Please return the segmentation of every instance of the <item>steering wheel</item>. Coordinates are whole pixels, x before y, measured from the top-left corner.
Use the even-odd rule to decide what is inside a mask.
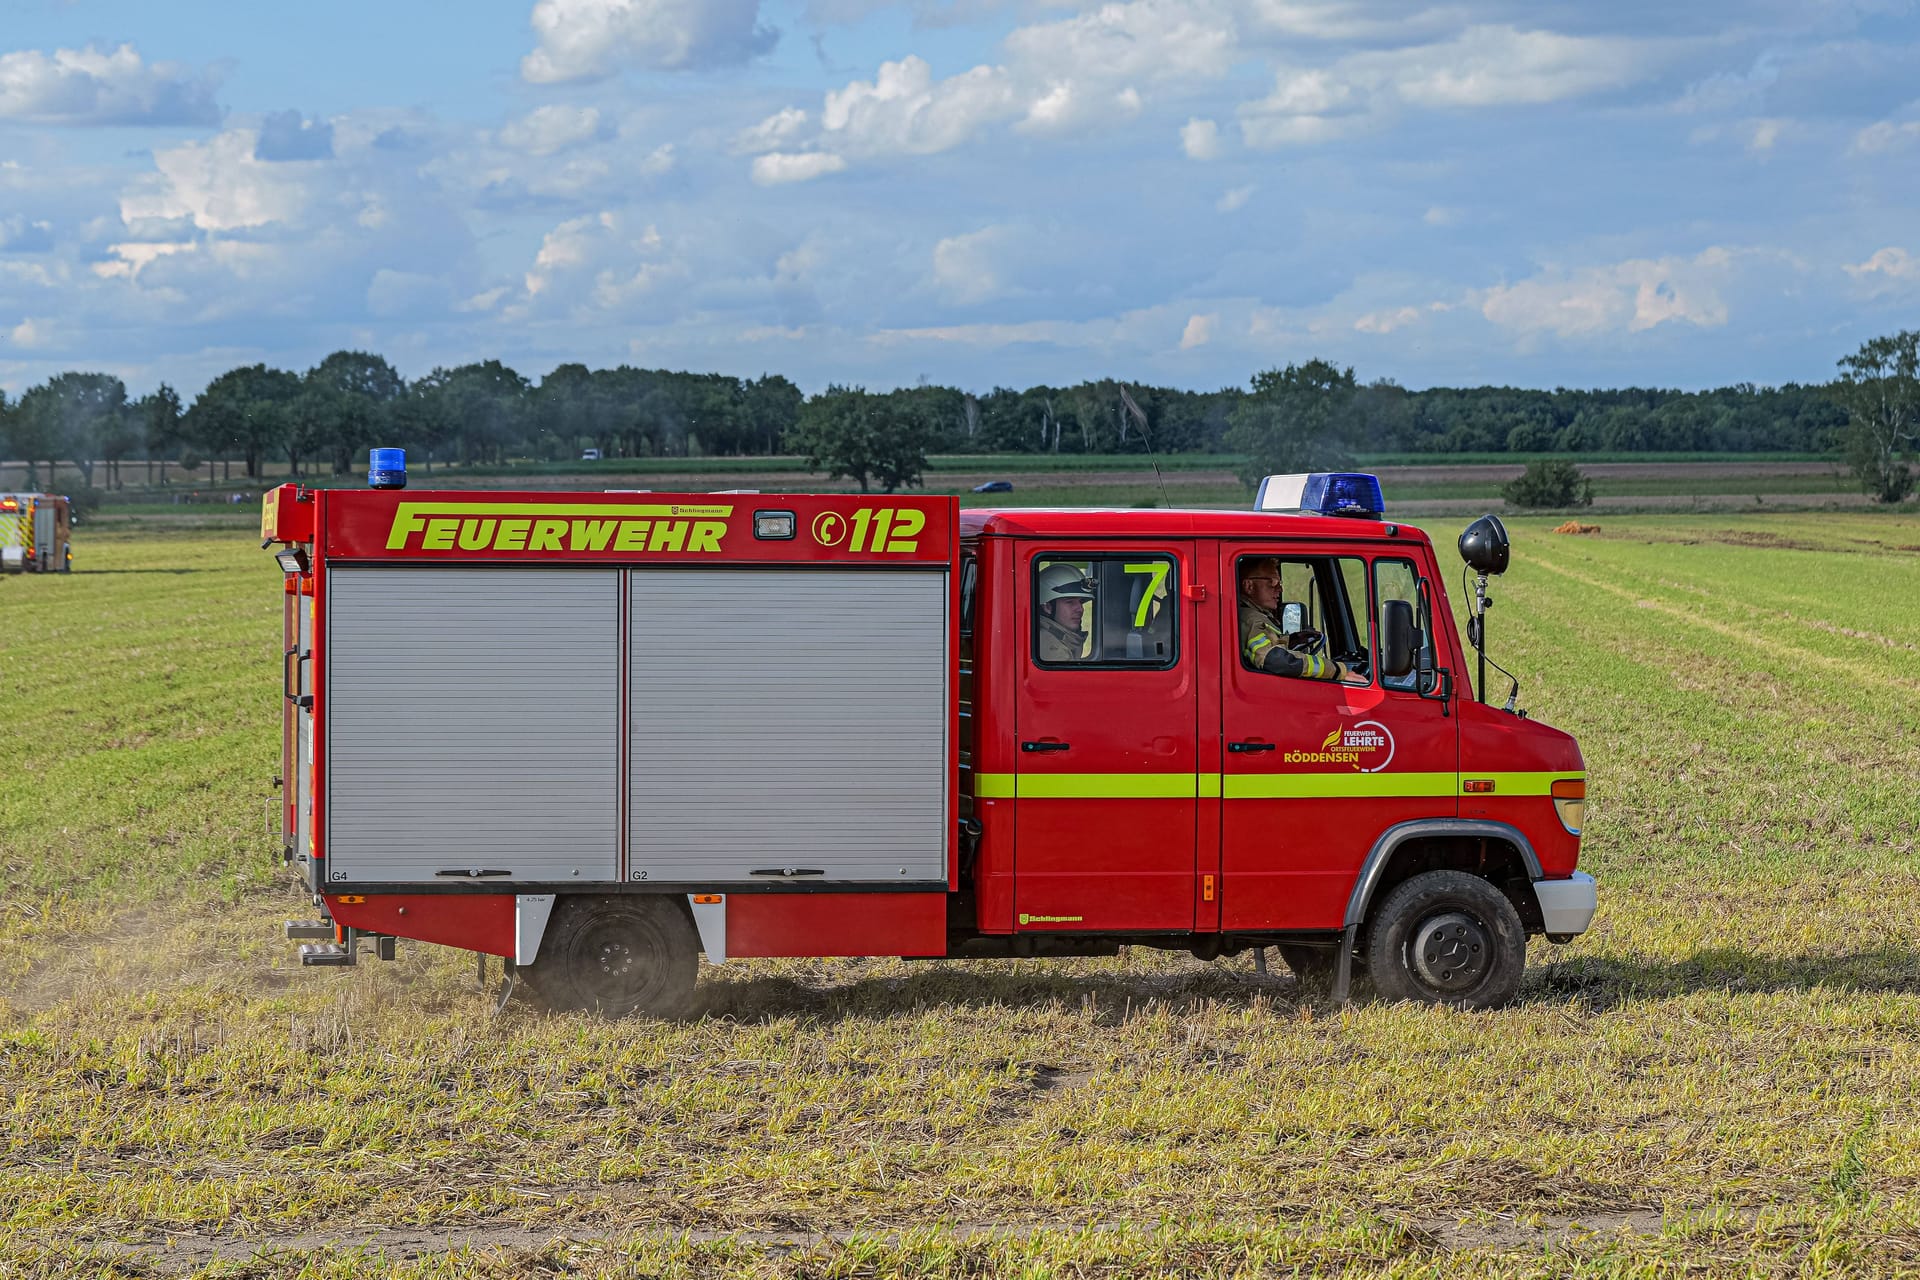
[[[1324,653],[1326,648],[1326,639],[1323,633],[1310,629],[1304,629],[1289,636],[1289,647],[1297,649],[1310,656]]]

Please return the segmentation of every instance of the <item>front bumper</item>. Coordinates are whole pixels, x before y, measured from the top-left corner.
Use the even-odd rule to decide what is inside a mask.
[[[1544,933],[1552,937],[1580,934],[1588,928],[1597,909],[1597,884],[1592,876],[1582,872],[1575,872],[1569,878],[1534,881],[1533,887],[1541,913]]]

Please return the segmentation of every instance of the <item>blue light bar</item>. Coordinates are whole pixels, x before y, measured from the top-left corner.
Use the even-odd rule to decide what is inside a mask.
[[[1268,476],[1261,481],[1255,502],[1255,510],[1274,511],[1379,519],[1385,510],[1382,492],[1376,476],[1364,473],[1304,473]]]

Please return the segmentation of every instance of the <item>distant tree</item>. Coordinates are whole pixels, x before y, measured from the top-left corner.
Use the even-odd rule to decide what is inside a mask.
[[[832,387],[805,404],[786,446],[793,452],[805,455],[810,469],[856,481],[865,493],[877,482],[888,494],[905,485],[919,484],[925,465],[929,432],[921,418],[861,388]]]
[[[1832,391],[1836,400],[1847,411],[1848,421],[1841,437],[1844,455],[1868,494],[1883,504],[1901,501],[1914,490],[1915,477],[1907,462],[1920,442],[1920,331],[1908,331],[1873,339],[1838,362],[1841,373]]]
[[[775,374],[763,374],[760,378],[743,386],[743,415],[756,445],[766,454],[777,453],[782,441],[797,424],[805,399],[799,388],[786,377]]]
[[[133,411],[139,416],[142,446],[147,465],[147,484],[153,485],[153,463],[170,458],[185,441],[183,425],[184,412],[180,398],[170,385],[162,383],[157,389],[133,403]],[[164,466],[160,477],[165,482]]]
[[[69,372],[54,377],[26,391],[13,415],[14,448],[28,462],[28,488],[38,488],[36,460],[47,461],[51,485],[54,460],[63,455],[81,471],[84,486],[90,488],[103,437],[117,425],[127,406],[124,384],[117,378],[104,374]]]
[[[1582,474],[1574,464],[1564,459],[1547,459],[1529,463],[1521,476],[1503,486],[1501,495],[1511,505],[1527,508],[1560,508],[1592,505],[1592,482]]]
[[[406,392],[406,382],[383,357],[364,352],[343,350],[332,353],[305,375],[302,389],[306,395],[303,428],[310,433],[309,446],[329,456],[335,476],[349,474],[370,446],[385,443],[379,438],[391,425],[391,408]]]
[[[237,453],[242,457],[246,476],[260,478],[267,453],[289,449],[289,441],[300,428],[297,402],[302,386],[297,375],[258,364],[227,371],[209,383],[186,413],[186,434],[211,457],[230,459]],[[289,456],[298,459],[298,449],[292,449]]]
[[[1224,444],[1248,457],[1239,474],[1250,487],[1269,474],[1338,469],[1348,464],[1356,427],[1353,411],[1357,387],[1352,368],[1340,369],[1325,360],[1313,359],[1302,365],[1266,370],[1253,377],[1251,391],[1232,412]]]

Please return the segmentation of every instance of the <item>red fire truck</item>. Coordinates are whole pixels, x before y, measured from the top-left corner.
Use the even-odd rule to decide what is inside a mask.
[[[0,493],[0,572],[70,572],[72,565],[70,542],[71,509],[67,497],[37,493]]]
[[[1111,955],[1128,943],[1216,956],[1275,946],[1293,969],[1343,998],[1356,968],[1384,995],[1478,1008],[1507,1001],[1519,986],[1529,934],[1566,942],[1595,914],[1595,882],[1577,869],[1586,773],[1569,735],[1473,698],[1433,546],[1420,530],[1385,519],[1371,476],[1310,480],[1294,511],[964,510],[949,497],[303,489],[286,485],[266,496],[262,533],[284,569],[285,853],[327,918],[287,924],[306,964],[350,964],[407,937],[503,957],[513,978],[550,1007],[667,1013],[687,1003],[700,960],[785,956],[1017,957]],[[1253,576],[1278,580],[1279,624],[1318,680],[1250,666],[1241,592]],[[1483,520],[1462,546],[1484,572],[1505,568],[1505,531]]]

